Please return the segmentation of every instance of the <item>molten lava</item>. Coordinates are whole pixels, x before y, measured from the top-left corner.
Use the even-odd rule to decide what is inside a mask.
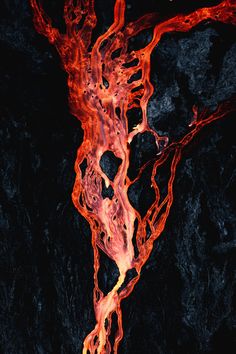
[[[150,80],[150,56],[164,34],[175,31],[186,32],[204,20],[219,21],[236,25],[235,13],[236,9],[235,0],[226,0],[213,7],[199,9],[188,15],[179,15],[160,23],[157,14],[147,14],[133,22],[125,24],[125,0],[116,0],[114,8],[114,21],[107,31],[96,39],[95,43],[91,44],[93,31],[96,26],[97,19],[94,9],[94,0],[65,0],[64,15],[66,26],[66,33],[62,34],[55,28],[37,0],[30,0],[34,15],[34,21],[37,31],[46,36],[59,52],[64,68],[68,75],[69,101],[72,114],[81,121],[84,132],[84,140],[79,148],[75,165],[76,179],[72,196],[74,205],[90,224],[92,235],[92,244],[94,251],[94,308],[96,319],[95,329],[84,339],[83,353],[117,353],[119,343],[123,337],[122,322],[121,301],[129,295],[140,277],[140,273],[152,250],[154,241],[159,237],[165,226],[173,200],[173,184],[183,148],[189,143],[202,127],[227,114],[232,109],[228,103],[221,104],[213,114],[209,114],[205,111],[200,114],[194,106],[194,119],[190,125],[190,131],[179,141],[169,144],[167,137],[158,135],[148,124],[147,113],[147,106],[154,90]],[[151,183],[155,193],[155,200],[143,217],[132,206],[128,197],[128,189],[139,179],[146,167],[142,166],[137,177],[133,180],[129,179],[127,173],[129,165],[130,145],[135,135],[149,131],[155,138],[157,147],[159,152],[153,165]],[[119,271],[119,277],[116,284],[108,294],[104,294],[98,286],[98,272],[100,265],[99,250],[101,250],[116,263]],[[106,151],[112,152],[121,162],[114,179],[109,179],[102,169],[100,163],[101,158]],[[143,30],[154,27],[151,41],[145,48],[128,52],[128,40]],[[155,176],[163,164],[171,158],[171,173],[168,179],[168,190],[166,196],[162,199]],[[128,130],[127,111],[135,107],[141,108],[142,120],[132,131]],[[117,330],[113,346],[110,340],[113,313],[117,315]],[[112,199],[102,197],[102,187],[105,182],[106,187],[111,186],[114,192]],[[127,272],[132,269],[137,272],[131,281],[126,279]],[[136,73],[140,74],[138,79],[133,78]],[[86,169],[82,169],[82,165],[86,165]]]

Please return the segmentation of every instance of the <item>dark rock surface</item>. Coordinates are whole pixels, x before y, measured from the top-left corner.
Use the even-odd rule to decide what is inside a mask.
[[[93,275],[93,257],[88,223],[76,212],[71,201],[71,193],[75,176],[73,168],[77,149],[84,137],[80,124],[69,112],[67,101],[66,74],[62,71],[56,51],[33,29],[31,12],[26,0],[3,0],[0,4],[0,45],[1,49],[0,82],[0,141],[1,149],[0,172],[0,222],[1,228],[0,253],[0,352],[6,354],[81,353],[83,339],[94,324],[92,301]],[[144,267],[141,278],[134,291],[123,303],[124,337],[119,353],[130,354],[199,354],[234,353],[236,333],[235,290],[235,249],[236,245],[235,192],[235,114],[231,113],[228,117],[209,126],[185,149],[175,180],[175,199],[165,231],[156,244],[150,259]],[[231,97],[236,91],[236,47],[234,41],[236,31],[232,26],[205,23],[185,34],[169,34],[164,36],[152,56],[152,76],[155,92],[149,106],[150,124],[160,133],[175,139],[185,132],[192,117],[192,104],[214,110],[218,103]],[[187,12],[199,6],[217,3],[212,1],[160,1],[148,0],[139,5],[133,0],[128,2],[128,18],[134,18],[150,11],[157,11],[164,16],[170,16],[180,11]],[[139,137],[135,146],[134,162],[137,167],[153,152],[152,139]],[[107,292],[112,285],[111,277],[117,277],[117,267],[104,256],[102,270],[99,274],[100,282]],[[133,190],[133,202],[141,209],[148,205],[153,195],[148,195],[148,178],[144,178],[142,187]],[[96,5],[99,16],[100,31],[111,21],[113,1],[106,2],[107,14],[103,10],[105,1],[99,0]],[[54,15],[55,24],[63,28],[63,23],[60,19],[63,1],[43,1],[50,15]]]

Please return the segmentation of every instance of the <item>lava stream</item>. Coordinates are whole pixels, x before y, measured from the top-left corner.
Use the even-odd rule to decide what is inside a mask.
[[[92,235],[92,244],[94,251],[94,308],[96,319],[95,329],[84,339],[83,353],[117,353],[119,343],[123,337],[121,301],[130,294],[140,276],[141,270],[152,250],[154,241],[159,237],[165,226],[173,200],[173,184],[177,167],[183,148],[189,143],[202,127],[227,114],[233,107],[228,103],[221,104],[213,114],[209,114],[205,111],[198,115],[196,108],[190,131],[179,141],[169,144],[167,137],[159,135],[149,127],[147,116],[147,105],[154,90],[150,80],[150,55],[159,42],[163,34],[175,31],[186,32],[204,20],[219,21],[236,25],[235,13],[236,9],[235,0],[226,0],[213,7],[199,9],[188,15],[178,15],[161,23],[157,14],[147,14],[135,21],[125,24],[125,0],[116,0],[114,8],[114,21],[107,31],[92,44],[92,34],[97,22],[94,6],[94,0],[65,0],[64,15],[66,33],[62,34],[55,28],[37,0],[30,0],[34,15],[34,23],[37,31],[45,36],[58,50],[64,69],[68,75],[69,101],[72,114],[81,121],[84,132],[83,142],[79,148],[75,165],[76,177],[72,198],[75,206],[90,224]],[[141,168],[138,177],[134,180],[130,180],[127,173],[129,165],[130,145],[135,135],[149,131],[155,138],[159,153],[153,165],[151,180],[155,195],[155,200],[143,218],[132,206],[128,197],[128,189],[142,174],[147,165]],[[116,263],[119,270],[119,279],[111,291],[106,295],[100,290],[98,282],[98,272],[100,265],[99,250],[101,250]],[[168,192],[163,200],[160,196],[160,191],[155,177],[158,170],[171,157],[171,172],[168,182]],[[114,179],[109,178],[102,169],[100,163],[102,156],[107,151],[112,152],[121,162]],[[152,39],[145,48],[128,52],[128,41],[141,31],[153,27]],[[142,121],[129,133],[127,111],[136,107],[142,109]],[[112,314],[117,314],[117,330],[113,346],[109,339],[112,329]],[[114,194],[112,198],[103,198],[102,193],[103,184],[112,187]],[[135,268],[136,276],[125,284],[127,272]],[[134,79],[133,75],[140,73],[139,79]],[[147,234],[147,225],[152,234]],[[135,232],[135,221],[138,227]],[[119,50],[119,55],[113,55]]]

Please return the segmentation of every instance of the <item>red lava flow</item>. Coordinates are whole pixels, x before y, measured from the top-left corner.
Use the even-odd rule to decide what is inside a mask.
[[[61,34],[52,24],[51,20],[44,11],[41,4],[36,0],[29,0],[34,14],[34,23],[38,32],[47,37],[50,43],[54,45],[59,53],[64,69],[68,73],[69,102],[71,111],[81,122],[84,133],[84,139],[78,150],[75,166],[76,176],[72,197],[74,205],[90,224],[92,235],[92,245],[94,252],[94,292],[93,297],[96,322],[95,328],[86,337],[83,344],[83,354],[92,353],[117,353],[119,344],[123,336],[122,322],[121,301],[130,294],[139,279],[141,270],[152,250],[154,241],[160,236],[165,226],[173,200],[173,185],[177,166],[181,158],[182,150],[205,125],[226,115],[233,107],[228,103],[222,103],[212,115],[206,111],[199,113],[194,106],[194,118],[187,133],[180,141],[169,143],[167,137],[158,135],[148,124],[147,113],[147,106],[154,90],[150,80],[150,55],[159,42],[163,34],[176,31],[186,32],[204,20],[211,20],[236,25],[236,0],[226,0],[213,7],[199,9],[187,15],[179,15],[161,22],[158,15],[150,12],[133,22],[125,23],[126,0],[116,0],[114,7],[114,19],[112,25],[91,46],[92,34],[97,22],[94,6],[94,0],[65,0],[64,11],[64,18],[66,26],[66,34]],[[147,165],[142,166],[136,179],[130,180],[127,173],[129,165],[130,145],[135,135],[149,131],[155,138],[159,152],[153,165],[151,184],[155,194],[155,200],[143,217],[132,206],[128,197],[128,188],[139,179]],[[118,266],[119,276],[116,284],[108,294],[104,294],[98,286],[98,272],[100,265],[99,250],[103,251]],[[100,160],[105,151],[111,151],[121,162],[114,180],[110,180],[100,167]],[[141,30],[153,28],[151,41],[142,49],[128,52],[128,42],[131,37],[136,36]],[[163,164],[171,158],[170,176],[167,177],[168,189],[166,196],[162,199],[155,176]],[[135,107],[142,109],[142,122],[134,127],[132,131],[128,131],[127,111]],[[112,199],[102,197],[102,183],[113,188],[114,194]],[[111,343],[110,337],[113,326],[112,314],[116,314],[116,330],[114,343]],[[137,272],[131,281],[125,282],[127,272],[132,269]],[[86,161],[86,168],[83,174],[80,165]],[[132,79],[132,75],[140,73],[139,79]],[[118,50],[118,56],[111,55]],[[147,234],[147,226],[151,232]]]

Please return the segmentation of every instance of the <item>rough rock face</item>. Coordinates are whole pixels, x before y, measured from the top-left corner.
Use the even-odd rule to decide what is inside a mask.
[[[1,228],[0,251],[0,350],[5,354],[80,353],[84,336],[93,328],[94,318],[92,304],[93,257],[88,224],[75,210],[70,197],[75,177],[73,167],[77,148],[81,142],[83,134],[79,122],[68,113],[66,75],[62,70],[55,50],[33,29],[31,13],[26,0],[17,1],[3,0],[0,5],[0,44],[1,48],[0,85],[1,147],[0,176],[0,222]],[[175,199],[167,225],[142,273],[141,278],[134,291],[123,303],[124,338],[119,351],[125,354],[169,354],[232,353],[236,322],[235,303],[235,248],[236,244],[235,193],[235,121],[233,112],[228,117],[209,126],[186,148],[175,180]],[[170,140],[178,138],[185,132],[192,117],[192,104],[214,110],[219,102],[229,98],[236,92],[236,46],[234,42],[236,30],[230,26],[206,23],[185,34],[175,33],[165,35],[152,55],[152,76],[155,92],[149,106],[149,122],[159,133],[168,134]],[[139,6],[133,1],[128,1],[128,18],[136,17],[145,12],[156,11],[165,16],[181,11],[187,12],[198,6],[200,1],[186,2],[148,1]],[[154,157],[156,152],[151,137],[146,134],[138,137],[132,147],[130,174],[147,159]],[[152,198],[147,176],[130,191],[130,201],[141,211],[148,206]],[[102,254],[102,268],[99,274],[99,280],[104,290],[109,290],[118,270],[107,257]],[[99,31],[111,20],[113,1],[108,1],[106,14],[103,1],[99,0],[96,5],[99,16]],[[63,1],[49,1],[46,6],[50,14],[55,14],[55,22],[63,28],[60,17]],[[150,33],[145,33],[137,40],[140,44],[148,40]],[[210,4],[201,0],[201,6]],[[165,189],[165,176],[161,177]]]

